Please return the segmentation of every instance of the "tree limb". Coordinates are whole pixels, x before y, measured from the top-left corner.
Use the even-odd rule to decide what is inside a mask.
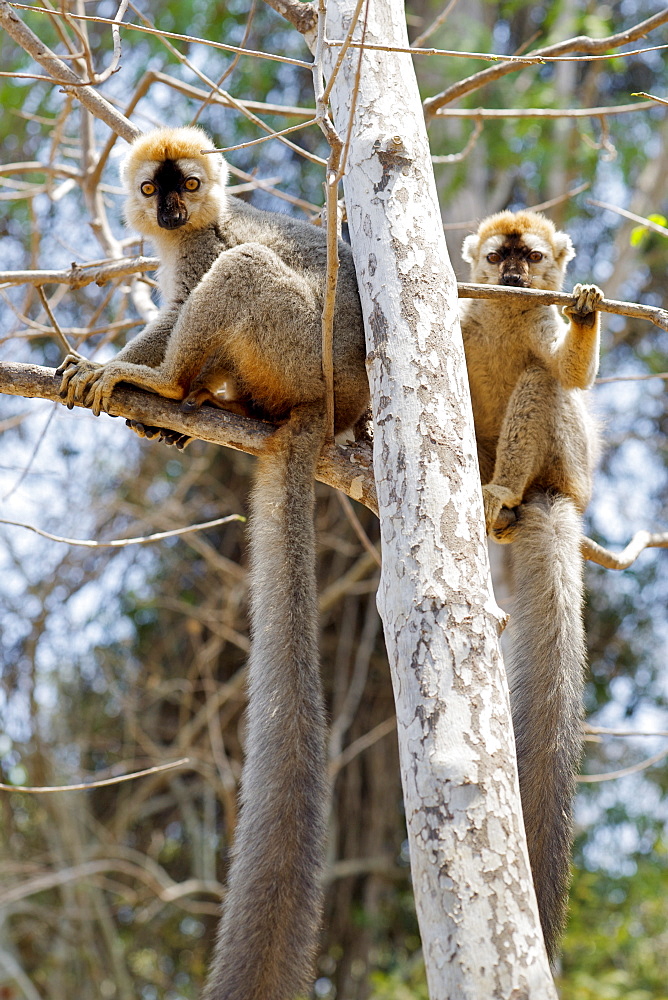
[[[0,0],[0,26],[53,78],[53,82],[61,85],[62,89],[75,97],[97,118],[103,121],[118,135],[131,142],[141,134],[141,130],[120,113],[93,88],[83,84],[79,76],[46,46],[18,16],[6,0]]]
[[[645,36],[652,30],[668,21],[668,8],[664,8],[658,13],[627,30],[599,39],[594,39],[588,36],[578,36],[532,51],[527,55],[532,57],[551,56],[578,50],[591,54],[605,53],[609,48],[618,48],[624,44]],[[515,61],[509,61],[485,69],[459,82],[437,95],[425,101],[423,105],[426,118],[433,116],[441,107],[510,73],[522,68],[522,64]]]
[[[573,303],[572,293],[556,292],[547,290],[529,289],[469,283],[458,283],[458,297],[484,299],[510,299],[514,297],[538,305],[548,305],[553,304],[565,306]],[[668,311],[662,308],[613,300],[604,299],[595,306],[600,311],[617,315],[623,315],[648,320],[661,329],[668,331]]]
[[[164,427],[214,444],[257,455],[274,432],[273,425],[207,406],[194,413],[182,413],[178,403],[132,388],[119,386],[114,390],[111,406],[111,415],[139,421],[147,426]],[[316,470],[316,479],[333,486],[377,513],[377,503],[373,476],[371,449],[367,443],[358,443],[341,448],[335,444],[324,448]],[[62,403],[58,391],[61,382],[53,369],[35,365],[4,362],[0,364],[0,393],[45,399]]]

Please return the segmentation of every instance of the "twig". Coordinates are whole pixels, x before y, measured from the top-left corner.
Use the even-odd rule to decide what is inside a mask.
[[[435,118],[488,119],[545,118],[549,119],[597,117],[630,113],[641,110],[646,110],[654,106],[651,101],[623,105],[575,109],[535,108],[495,109],[491,108],[461,109],[441,108],[435,114]]]
[[[668,8],[664,8],[658,13],[627,30],[599,39],[594,39],[587,36],[577,36],[536,50],[531,54],[539,59],[578,49],[584,50],[590,54],[604,53],[611,48],[618,48],[622,45],[645,36],[655,28],[660,26],[668,21]],[[521,68],[516,60],[506,60],[501,65],[487,68],[457,83],[424,102],[424,110],[427,117],[436,113],[441,107],[498,79]]]
[[[0,272],[0,286],[10,286],[22,284],[30,284],[36,287],[48,284],[65,284],[76,290],[92,283],[100,285],[113,280],[139,273],[157,270],[159,263],[159,259],[140,256],[111,262],[80,264],[73,262],[70,268],[65,270],[42,270],[10,271]]]
[[[302,34],[308,36],[313,35],[316,29],[317,17],[314,3],[304,3],[299,0],[264,0],[268,5],[287,20]]]
[[[668,548],[668,532],[662,533],[652,533],[642,530],[635,534],[633,538],[621,552],[614,553],[606,549],[588,537],[584,537],[581,544],[581,551],[584,558],[609,569],[622,570],[628,568],[646,548]]]
[[[11,7],[7,0],[0,0],[0,27],[4,28],[8,35],[51,75],[54,83],[60,83],[64,91],[71,94],[97,118],[104,122],[115,132],[130,143],[142,132],[90,86],[83,85],[79,77],[28,28]],[[33,12],[40,8],[28,7]]]
[[[376,546],[372,543],[362,525],[348,497],[338,491],[338,498],[341,506],[354,531],[364,548],[372,557],[379,567],[382,565],[381,555]]]
[[[421,47],[426,39],[432,35],[445,21],[459,0],[450,0],[442,12],[440,13],[427,29],[414,39],[413,46],[417,47]]]
[[[55,333],[58,341],[63,349],[65,354],[77,354],[76,350],[71,346],[60,328],[50,307],[42,286],[38,285],[37,291],[45,311]]]
[[[634,92],[631,96],[645,97],[654,102],[661,104],[661,105],[668,106],[668,100],[647,93],[641,92]]]
[[[26,523],[0,518],[0,523],[21,527],[34,532],[43,537],[61,543],[76,546],[99,549],[104,548],[123,548],[133,545],[148,544],[170,538],[206,529],[235,521],[245,522],[245,517],[235,514],[213,520],[179,528],[156,533],[146,536],[140,536],[103,542],[94,540],[76,539],[53,534]]]
[[[668,237],[668,228],[657,223],[651,220],[635,214],[626,210],[605,202],[601,202],[593,199],[587,199],[587,204],[605,209],[637,223],[642,226],[654,231],[665,237]]]
[[[199,44],[226,51],[235,52],[252,57],[293,65],[311,70],[311,63],[292,57],[284,56],[264,51],[244,49],[230,44],[214,41],[197,36],[166,31],[153,26],[141,25],[130,22],[123,22],[119,26],[125,29],[132,30],[154,35],[161,38],[187,42],[189,44]],[[113,25],[117,23],[115,19],[92,15],[66,14],[60,11],[52,10],[48,11],[41,8],[12,2],[11,7],[38,13],[47,13],[51,15],[58,15],[64,18],[96,23]],[[3,6],[10,6],[7,0],[1,0]]]
[[[176,761],[156,766],[143,770],[100,780],[67,785],[53,786],[28,786],[0,783],[0,790],[33,794],[78,791],[118,784],[138,778],[183,766],[190,763],[190,758],[185,757]]]
[[[668,748],[667,748],[634,765],[611,772],[600,774],[584,774],[578,775],[576,780],[580,783],[591,783],[616,779],[622,777],[644,770],[668,756]]]
[[[444,155],[435,155],[431,157],[433,164],[449,164],[461,162],[465,159],[475,146],[483,128],[482,120],[476,120],[474,128],[465,146],[459,153]]]

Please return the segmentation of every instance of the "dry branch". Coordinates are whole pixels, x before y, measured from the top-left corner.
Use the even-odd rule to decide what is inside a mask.
[[[547,305],[554,304],[564,306],[573,304],[573,294],[534,289],[526,289],[469,283],[458,283],[458,297],[484,299],[505,299],[519,298],[537,305]],[[600,311],[617,315],[623,315],[648,320],[661,329],[668,331],[668,311],[662,308],[614,300],[603,299],[596,307]]]
[[[48,284],[65,284],[76,290],[92,283],[100,285],[110,281],[138,273],[157,270],[160,261],[156,258],[136,257],[134,258],[125,258],[119,261],[90,264],[78,264],[74,262],[69,269],[52,270],[12,271],[0,272],[0,286],[12,286],[26,283],[38,287]]]
[[[51,76],[55,84],[60,84],[63,90],[75,97],[97,118],[104,122],[118,135],[130,142],[140,135],[142,132],[91,87],[83,84],[80,77],[45,45],[24,23],[10,6],[7,0],[0,0],[0,26]]]
[[[557,55],[579,49],[589,55],[606,53],[608,49],[616,48],[645,36],[656,27],[668,22],[668,8],[664,8],[658,13],[627,30],[599,39],[594,39],[588,36],[577,36],[533,51],[529,54],[535,58]],[[423,105],[426,117],[434,115],[441,107],[498,79],[523,67],[515,60],[508,60],[499,65],[487,68],[448,88],[440,94],[426,100]]]
[[[257,455],[273,432],[273,425],[210,407],[204,407],[196,413],[188,414],[181,411],[178,404],[153,394],[119,386],[114,391],[111,407],[111,415],[139,421],[147,426],[162,427],[218,445]],[[356,444],[341,448],[333,444],[323,450],[316,472],[316,478],[340,490],[376,512],[377,505],[373,475],[371,450],[368,444]],[[62,403],[58,393],[60,382],[53,369],[34,365],[4,362],[0,364],[0,393],[45,399]]]

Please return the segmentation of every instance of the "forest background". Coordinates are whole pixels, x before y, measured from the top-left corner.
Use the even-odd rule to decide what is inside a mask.
[[[53,785],[106,777],[188,757],[190,765],[119,785],[50,795],[1,792],[0,996],[59,999],[63,996],[189,1000],[199,994],[224,881],[222,860],[234,826],[247,646],[244,526],[237,522],[149,544],[89,549],[46,540],[18,526],[0,525],[1,780],[9,785]],[[596,281],[610,298],[663,305],[668,261],[668,119],[661,103],[632,94],[667,95],[664,27],[601,60],[532,64],[445,103],[437,115],[432,99],[490,63],[425,53],[414,60],[427,110],[436,177],[451,256],[460,280],[467,279],[458,248],[481,216],[499,209],[542,206],[572,236],[578,252],[566,282]],[[566,1000],[659,1000],[668,996],[667,732],[665,663],[668,555],[651,549],[623,574],[587,567],[589,651],[587,775],[618,775],[612,780],[583,781],[577,804],[578,837],[570,917],[558,986]],[[332,727],[330,751],[333,796],[326,918],[316,993],[320,998],[426,998],[409,873],[390,682],[376,607],[378,528],[370,511],[321,486],[318,521],[323,667]],[[0,36],[0,331],[3,359],[56,366],[63,356],[53,320],[76,348],[102,361],[141,327],[148,285],[124,277],[100,286],[46,285],[48,311],[34,283],[10,284],[5,272],[94,262],[143,249],[122,227],[117,163],[125,143],[116,142],[93,188],[81,179],[110,137],[109,130],[51,84],[18,45],[3,32]],[[0,516],[64,536],[100,540],[144,536],[243,512],[253,458],[197,441],[183,454],[137,440],[121,423],[42,401],[0,396]],[[256,140],[262,133],[235,100],[278,130],[306,121],[314,100],[311,74],[303,66],[224,51],[195,42],[124,29],[120,67],[99,84],[102,94],[143,128],[199,120],[224,148]],[[587,525],[588,534],[610,547],[622,546],[638,530],[665,528],[668,435],[666,334],[641,320],[605,316],[601,380],[593,392],[605,446]],[[406,8],[411,41],[421,47],[513,54],[582,34],[600,38],[631,27],[659,10],[653,3],[453,3],[411,3]],[[290,135],[300,150],[275,140],[230,151],[233,185],[256,205],[313,218],[320,212],[326,143],[316,125]],[[264,3],[192,1],[127,7],[126,21],[174,32],[301,60],[310,58],[301,35]],[[110,25],[18,11],[40,38],[61,54],[91,50],[96,65],[83,66],[83,78],[113,63]],[[58,8],[113,19],[119,6],[103,1]],[[619,214],[620,208],[654,223],[651,227]]]

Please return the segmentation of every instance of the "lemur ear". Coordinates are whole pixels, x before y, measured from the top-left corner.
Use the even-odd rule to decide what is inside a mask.
[[[574,258],[576,253],[570,237],[567,233],[557,232],[554,239],[555,258],[557,262],[564,265]]]
[[[466,262],[473,263],[476,257],[476,253],[478,246],[478,238],[477,234],[468,235],[463,242],[461,252],[463,258]]]

